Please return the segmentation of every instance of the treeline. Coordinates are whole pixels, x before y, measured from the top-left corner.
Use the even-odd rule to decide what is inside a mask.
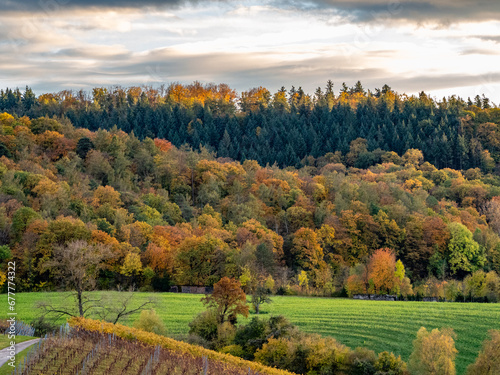
[[[0,91],[0,110],[20,116],[68,118],[75,126],[93,130],[118,128],[141,139],[146,137],[168,139],[176,148],[186,143],[196,148],[202,145],[221,156],[241,161],[255,160],[261,165],[277,163],[280,167],[324,164],[324,160],[335,160],[349,167],[365,168],[382,162],[383,151],[392,151],[401,155],[411,148],[422,150],[425,160],[440,168],[466,169],[479,167],[486,172],[493,171],[500,160],[500,137],[497,130],[500,119],[500,111],[484,96],[466,100],[454,96],[437,101],[422,92],[419,96],[408,96],[396,93],[387,85],[373,92],[365,90],[360,82],[350,88],[344,84],[338,94],[334,94],[334,83],[329,81],[324,89],[318,88],[313,96],[300,89],[282,89],[273,94],[261,86],[239,94],[226,85],[203,85],[197,82],[190,85],[173,84],[159,89],[134,87],[95,88],[92,93],[65,91],[37,96],[28,87],[24,92],[9,89]],[[358,137],[368,141],[353,153],[349,145]]]
[[[0,166],[0,256],[4,266],[8,260],[15,260],[17,267],[17,289],[38,290],[60,287],[60,283],[50,266],[56,254],[81,249],[101,257],[102,270],[99,276],[99,287],[105,289],[134,285],[145,289],[168,290],[171,285],[212,285],[225,276],[240,279],[247,293],[262,287],[277,293],[311,293],[327,295],[344,295],[354,287],[372,293],[413,293],[411,281],[415,290],[430,276],[441,282],[447,278],[461,279],[477,271],[494,272],[488,277],[488,299],[495,300],[500,292],[500,283],[496,275],[500,270],[500,177],[477,168],[464,171],[437,168],[424,160],[420,150],[410,149],[402,155],[391,152],[382,153],[383,162],[366,169],[349,167],[335,159],[297,169],[262,166],[251,160],[240,162],[218,157],[204,148],[196,152],[186,146],[178,148],[164,139],[139,139],[116,128],[94,132],[73,126],[68,120],[16,117],[5,113],[0,115],[0,141],[4,146]],[[357,139],[350,144],[352,154],[367,140]],[[378,270],[388,277],[377,277]]]

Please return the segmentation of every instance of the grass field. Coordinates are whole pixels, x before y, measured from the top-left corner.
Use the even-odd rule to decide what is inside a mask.
[[[353,348],[360,346],[366,347],[378,352],[386,350],[391,351],[407,360],[412,350],[412,343],[419,328],[424,325],[427,329],[446,327],[452,327],[457,334],[456,345],[459,352],[457,359],[458,375],[463,374],[467,365],[473,362],[489,329],[500,329],[500,304],[478,304],[407,302],[361,301],[355,300],[284,296],[274,296],[272,304],[264,305],[262,317],[281,314],[306,332],[317,333],[334,337],[344,344]],[[199,295],[156,293],[157,302],[156,310],[165,322],[170,335],[186,334],[188,330],[188,324],[197,313],[203,310]],[[29,322],[37,316],[37,311],[33,307],[36,301],[59,302],[64,301],[64,293],[23,293],[17,295],[16,308],[18,318]],[[147,299],[152,293],[136,293],[137,301]],[[0,295],[0,306],[6,306],[6,295]],[[125,324],[131,324],[134,318],[121,322]],[[0,311],[0,318],[6,317]]]
[[[9,347],[12,340],[8,338],[8,335],[0,335],[0,349],[3,349]],[[22,343],[22,342],[34,339],[34,337],[26,336],[16,336],[15,341],[16,344]]]

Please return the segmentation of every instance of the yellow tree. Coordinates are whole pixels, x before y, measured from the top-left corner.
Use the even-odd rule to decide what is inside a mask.
[[[414,349],[409,359],[408,367],[411,374],[416,375],[456,375],[455,363],[454,363],[457,352],[454,342],[455,335],[452,329],[435,329],[430,332],[427,331],[425,327],[421,327],[417,334],[417,338],[413,342]]]

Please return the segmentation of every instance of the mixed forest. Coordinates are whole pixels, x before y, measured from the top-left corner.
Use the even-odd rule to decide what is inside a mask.
[[[132,286],[146,290],[169,290],[171,285],[211,286],[226,276],[240,281],[247,293],[262,289],[283,294],[351,295],[358,293],[391,293],[413,298],[432,296],[449,300],[498,300],[500,296],[500,131],[500,110],[484,97],[465,101],[455,96],[437,101],[422,93],[418,96],[400,95],[387,86],[373,92],[365,90],[360,83],[335,95],[331,82],[311,96],[299,89],[281,90],[273,94],[261,87],[238,94],[226,85],[174,84],[165,88],[95,88],[91,94],[70,91],[36,96],[28,87],[24,92],[8,89],[0,92],[0,245],[1,262],[16,260],[19,290],[32,291],[60,288],[65,278],[52,267],[62,253],[87,252],[98,267],[97,289],[111,289]]]

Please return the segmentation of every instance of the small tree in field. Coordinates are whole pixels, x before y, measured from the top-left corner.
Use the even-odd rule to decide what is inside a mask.
[[[53,259],[44,264],[44,269],[49,269],[53,275],[61,280],[62,285],[69,289],[74,290],[77,301],[78,315],[83,317],[88,309],[94,307],[93,301],[86,298],[84,292],[94,289],[99,271],[102,267],[103,261],[110,257],[110,251],[108,247],[101,245],[92,245],[83,240],[76,240],[64,246],[58,246],[54,248],[53,254]],[[65,306],[58,310],[53,308],[47,309],[64,315],[74,316]]]
[[[270,297],[269,296],[269,289],[264,286],[258,285],[253,292],[251,302],[254,308],[256,314],[259,314],[260,310],[260,305],[264,304],[265,303],[271,303],[272,301]]]
[[[455,363],[454,363],[457,351],[455,347],[454,340],[455,335],[452,329],[442,329],[440,332],[437,328],[428,333],[425,327],[421,327],[417,334],[417,338],[413,342],[414,349],[409,359],[408,368],[412,375],[456,375]]]
[[[490,339],[483,342],[483,346],[481,351],[478,356],[475,363],[470,365],[467,370],[467,375],[489,375],[500,374],[500,330],[489,330]]]
[[[85,316],[92,312],[97,313],[102,319],[116,323],[122,318],[138,312],[153,303],[152,298],[138,304],[133,304],[133,294],[120,294],[115,301],[106,297],[88,293],[95,289],[99,271],[105,267],[104,262],[112,256],[109,247],[98,244],[90,244],[84,240],[75,240],[64,245],[55,247],[53,251],[53,259],[44,263],[44,269],[50,270],[53,276],[60,282],[62,287],[72,291],[76,300],[76,304],[65,302],[52,305],[45,301],[40,301],[36,304],[42,311],[42,315],[71,316]]]
[[[214,290],[212,294],[202,298],[202,302],[210,308],[214,308],[216,312],[218,322],[221,324],[228,320],[235,320],[237,315],[240,314],[246,317],[248,316],[249,310],[247,305],[246,296],[244,292],[241,288],[240,282],[236,280],[224,277],[218,283],[214,284]]]

